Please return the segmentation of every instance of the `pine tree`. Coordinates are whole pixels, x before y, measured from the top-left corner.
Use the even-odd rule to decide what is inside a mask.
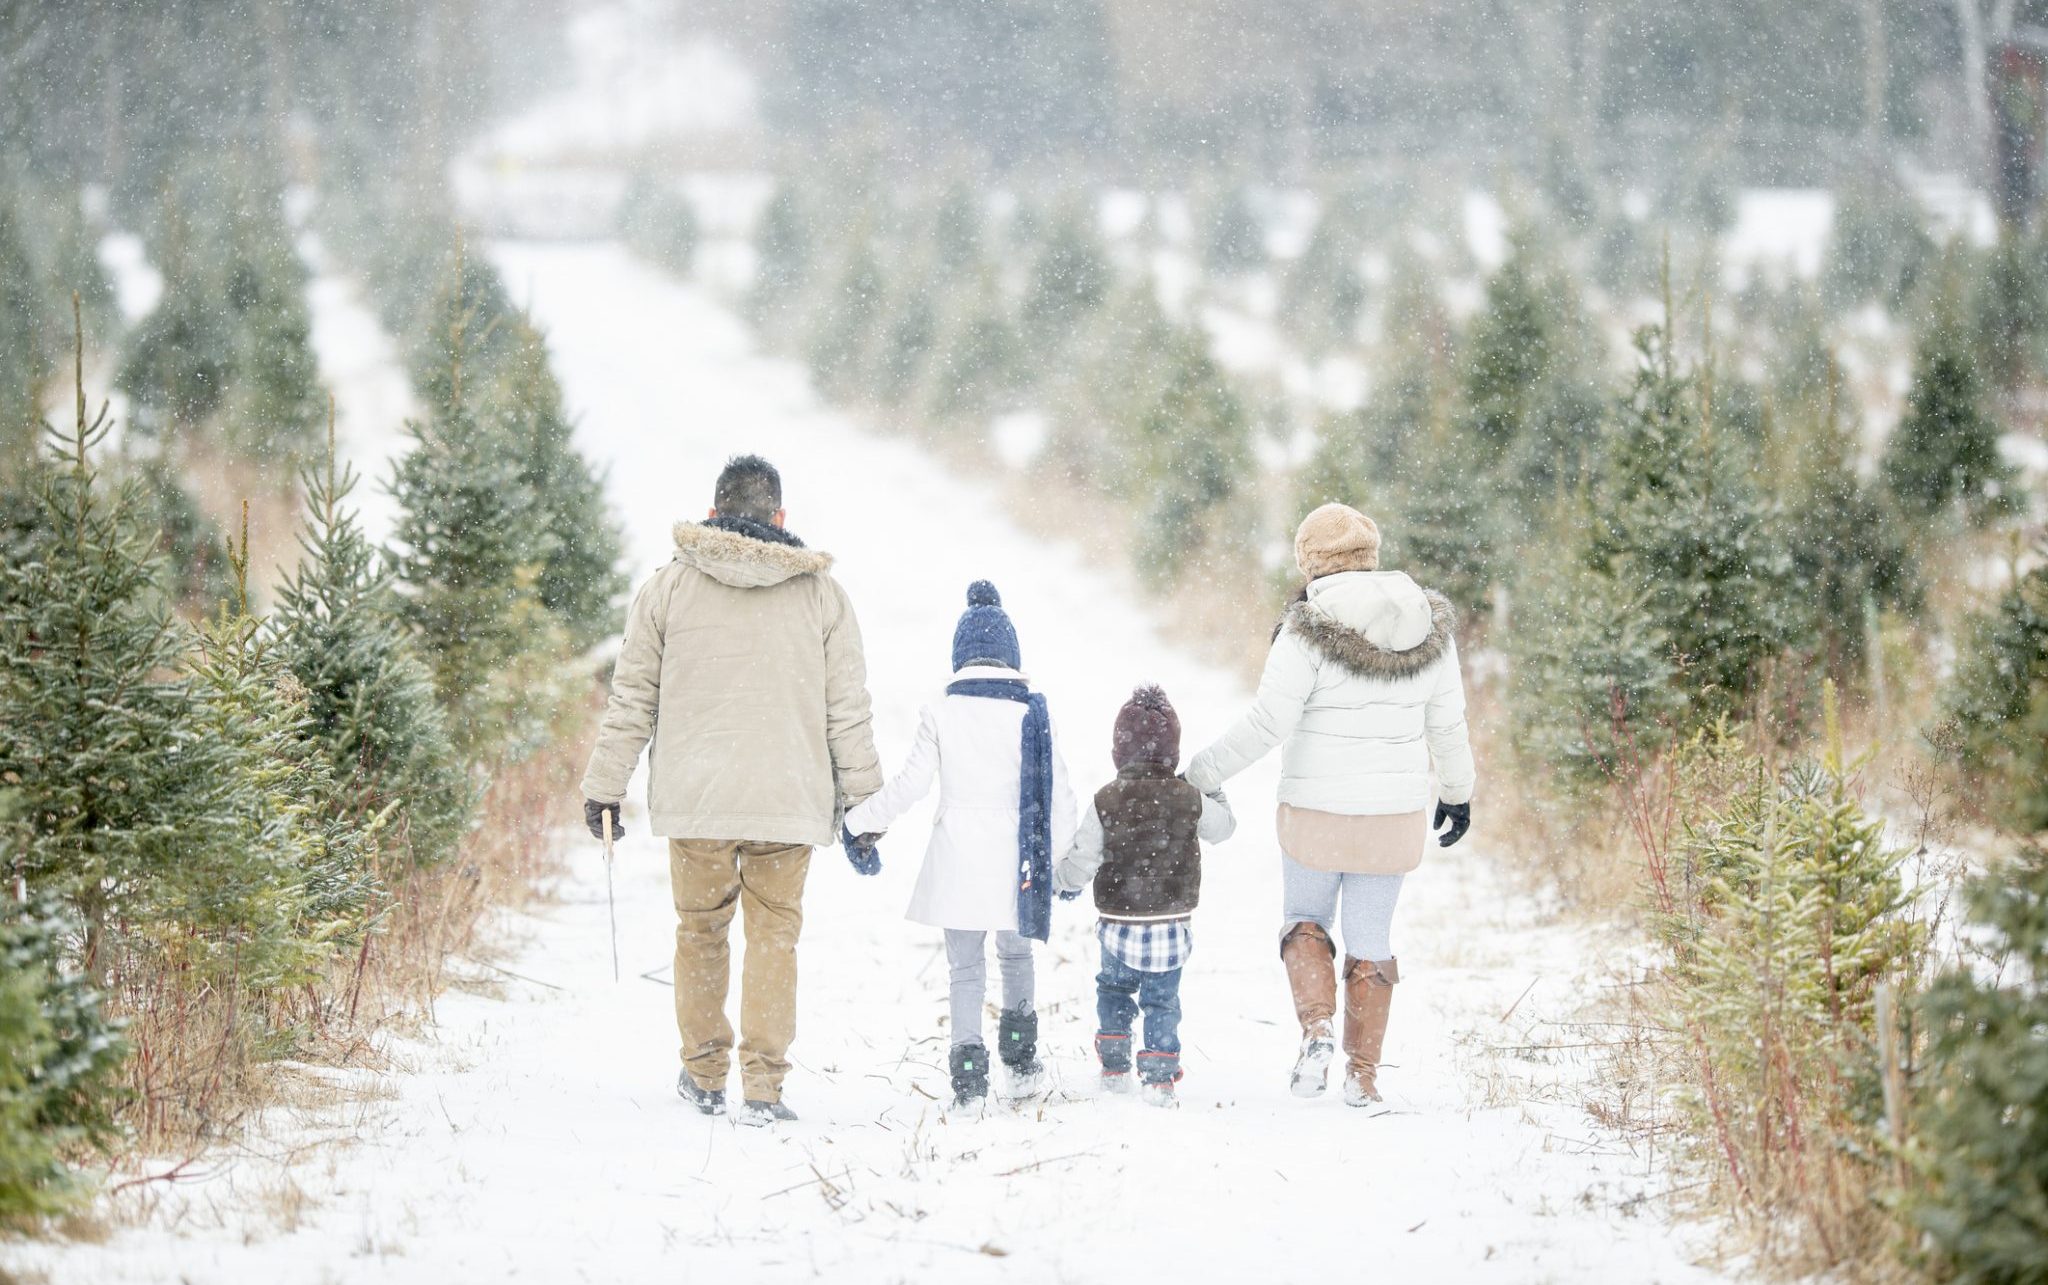
[[[227,274],[224,303],[234,322],[233,382],[221,410],[223,437],[240,452],[261,461],[293,462],[312,452],[324,410],[311,338],[311,318],[305,295],[311,277],[293,247],[275,196],[246,207],[234,221],[237,257]]]
[[[974,189],[966,181],[956,181],[948,186],[933,218],[932,243],[938,269],[946,276],[958,276],[978,264],[982,253],[983,217],[980,199]]]
[[[2048,565],[2038,565],[2015,581],[1991,610],[1970,623],[1944,703],[1944,722],[1934,739],[1957,760],[1970,779],[1986,787],[1980,791],[1986,811],[2024,834],[2048,829]]]
[[[1206,260],[1211,271],[1219,275],[1236,275],[1265,267],[1268,262],[1265,227],[1247,192],[1237,187],[1225,196],[1215,213],[1206,248]]]
[[[205,618],[230,595],[230,576],[223,531],[200,506],[169,461],[159,453],[132,461],[132,472],[138,482],[136,520],[143,528],[157,531],[165,583],[164,588],[172,603],[189,617]]]
[[[2039,266],[2041,244],[2010,232],[1990,251],[1972,297],[1975,347],[1980,359],[1982,376],[2003,392],[2014,390],[2041,365],[2040,345],[2048,338],[2048,283]]]
[[[619,209],[619,228],[622,238],[635,252],[672,274],[688,277],[694,266],[695,256],[701,238],[695,210],[687,197],[653,174],[640,173],[633,178]]]
[[[814,330],[807,349],[810,368],[821,389],[842,396],[864,387],[872,347],[884,313],[886,294],[881,268],[864,229],[856,232],[854,248],[834,287],[818,301]]]
[[[1941,1269],[1958,1280],[2019,1283],[2040,1278],[2043,1227],[2048,1223],[2048,1057],[2048,912],[2048,850],[2033,842],[2007,864],[1975,880],[1968,888],[1971,952],[1936,978],[1917,1006],[1929,1039],[1916,1078],[1913,1155],[1924,1179],[1910,1210],[1939,1253]]]
[[[516,754],[531,744],[536,712],[544,718],[552,699],[520,690],[521,663],[533,656],[560,654],[560,639],[538,598],[538,579],[553,548],[539,499],[522,478],[520,443],[500,417],[476,412],[458,400],[436,404],[424,419],[407,424],[416,444],[398,463],[391,491],[399,506],[394,566],[407,618],[435,675],[435,687],[463,753],[471,762],[503,749]],[[460,396],[460,363],[443,381],[450,393]]]
[[[1023,305],[1022,320],[1023,330],[1037,352],[1049,354],[1071,335],[1073,326],[1104,303],[1114,279],[1110,267],[1084,211],[1068,208],[1055,221],[1033,266]]]
[[[559,386],[549,367],[544,339],[522,316],[512,322],[512,342],[503,371],[486,396],[518,444],[521,482],[533,492],[538,504],[538,519],[549,544],[536,583],[540,603],[556,616],[573,646],[580,651],[617,636],[623,620],[618,602],[628,586],[620,567],[624,537],[605,497],[603,480],[576,449]]]
[[[787,182],[780,184],[763,213],[755,235],[755,273],[749,301],[749,313],[758,323],[773,318],[789,309],[809,283],[815,254],[811,224],[797,190]]]
[[[99,997],[82,975],[64,966],[65,945],[78,931],[60,903],[40,894],[24,905],[10,895],[0,899],[0,1218],[10,1222],[65,1212],[81,1201],[87,1186],[69,1166],[83,1151],[106,1146],[114,1136],[112,1110],[119,1098],[118,1071],[127,1051],[117,1026],[102,1012]],[[4,796],[0,796],[0,834],[10,827]]]
[[[1595,494],[1593,537],[1587,555],[1594,570],[1620,582],[1623,600],[1639,600],[1667,636],[1695,715],[1710,718],[1746,696],[1763,660],[1804,642],[1805,616],[1793,588],[1791,559],[1766,503],[1758,496],[1733,436],[1716,425],[1707,391],[1695,375],[1680,373],[1671,354],[1668,331],[1651,326],[1638,334],[1639,369],[1631,392],[1608,435],[1607,460]]]
[[[164,285],[160,303],[126,339],[115,381],[131,398],[130,432],[171,443],[198,431],[221,407],[234,374],[233,359],[237,344],[224,306],[188,242],[184,218],[174,210],[165,216],[171,228],[160,259]]]
[[[228,824],[215,842],[195,842],[184,851],[181,895],[165,909],[184,931],[175,961],[225,975],[254,996],[311,983],[339,946],[361,937],[376,893],[369,822],[344,794],[308,717],[306,688],[270,648],[260,622],[247,613],[248,545],[246,504],[239,546],[231,555],[237,593],[201,631],[186,661],[193,695],[192,732],[215,746],[223,760],[216,784]]]
[[[300,565],[279,587],[278,607],[269,625],[277,654],[305,691],[309,735],[323,747],[345,811],[382,841],[400,845],[421,865],[452,855],[468,826],[472,793],[434,693],[432,672],[418,656],[399,616],[400,603],[347,501],[358,481],[352,470],[336,468],[331,436],[326,467],[308,466],[302,478],[307,510]]]
[[[918,384],[937,345],[939,320],[933,289],[927,280],[919,279],[898,295],[885,328],[873,380],[877,396],[888,406],[901,406],[909,399]]]
[[[40,413],[39,394],[48,375],[38,274],[13,209],[0,200],[0,461],[11,467],[34,453],[39,435]]]
[[[929,412],[942,419],[978,423],[1004,395],[1017,387],[1023,362],[1020,339],[994,281],[986,277],[961,300],[960,313],[950,321],[937,359],[930,369]]]
[[[1513,253],[1488,282],[1485,307],[1474,323],[1464,349],[1463,399],[1475,438],[1500,461],[1504,495],[1514,502],[1525,524],[1556,492],[1579,476],[1597,439],[1600,401],[1584,371],[1589,364],[1579,304],[1563,281],[1537,272],[1534,249],[1518,236]]]
[[[1216,536],[1215,512],[1236,494],[1251,464],[1249,433],[1244,410],[1196,335],[1177,335],[1164,388],[1155,403],[1127,430],[1131,450],[1142,466],[1141,529],[1137,553],[1140,569],[1155,581],[1165,583],[1177,578]]]
[[[1366,299],[1365,283],[1358,267],[1362,244],[1349,220],[1349,210],[1332,201],[1320,218],[1300,258],[1289,269],[1285,283],[1281,316],[1313,352],[1354,342]]]
[[[185,637],[162,612],[156,533],[137,522],[140,484],[132,479],[108,496],[90,457],[109,429],[104,416],[88,422],[81,390],[73,431],[53,437],[64,456],[41,459],[16,482],[37,514],[23,557],[0,564],[0,727],[0,778],[15,791],[25,838],[18,866],[33,891],[58,898],[83,924],[85,966],[101,979],[137,941],[133,933],[160,919],[167,899],[175,904],[189,853],[232,828],[218,790],[228,768],[219,746],[197,736],[187,721],[193,693],[181,676]]]
[[[1975,363],[1960,329],[1948,320],[1939,321],[1921,338],[1907,410],[1891,436],[1882,460],[1882,472],[1888,488],[1906,513],[1926,519],[1958,506],[1968,519],[1982,523],[2003,506],[2011,472],[1998,453],[1998,428],[1982,408],[1982,388]]]

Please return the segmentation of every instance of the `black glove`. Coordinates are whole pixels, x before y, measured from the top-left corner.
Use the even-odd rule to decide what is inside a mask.
[[[586,823],[592,836],[601,840],[606,837],[605,818],[609,815],[611,826],[611,837],[615,839],[623,835],[621,803],[603,803],[586,799],[584,806]]]
[[[878,833],[867,833],[856,837],[842,825],[842,843],[849,861],[857,873],[864,876],[872,876],[880,873],[881,861],[877,845],[882,835]]]
[[[1439,839],[1440,846],[1447,848],[1457,843],[1467,832],[1470,826],[1471,803],[1449,804],[1439,801],[1432,822],[1432,830],[1444,830]],[[1448,829],[1443,829],[1448,820]]]
[[[1057,898],[1064,902],[1072,902],[1081,896],[1084,889],[1079,888],[1068,890],[1061,890],[1056,893]]]

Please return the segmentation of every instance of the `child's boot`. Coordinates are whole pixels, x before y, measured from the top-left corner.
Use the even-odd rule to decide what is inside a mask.
[[[999,1015],[999,1055],[1010,1077],[1009,1092],[1011,1097],[1019,1099],[1035,1095],[1044,1087],[1044,1068],[1037,1054],[1038,1018],[1036,1012],[1026,1009],[1004,1009]]]
[[[1177,1105],[1174,1087],[1182,1075],[1179,1054],[1145,1051],[1138,1055],[1139,1076],[1142,1083],[1141,1095],[1148,1104],[1163,1107],[1173,1107]]]
[[[955,1107],[978,1106],[986,1097],[989,1088],[987,1049],[979,1040],[971,1043],[957,1044],[952,1047],[950,1057],[951,1082]]]
[[[1343,1095],[1348,1106],[1363,1107],[1383,1101],[1375,1083],[1389,1017],[1392,991],[1398,980],[1397,960],[1370,961],[1347,958],[1345,970],[1345,1017],[1343,1041],[1348,1063]]]
[[[1281,953],[1303,1035],[1298,1058],[1291,1075],[1290,1088],[1295,1097],[1316,1097],[1324,1091],[1327,1069],[1335,1055],[1336,1046],[1332,1026],[1336,1000],[1335,946],[1324,929],[1316,923],[1305,921],[1294,924],[1282,938]]]
[[[1131,1035],[1104,1032],[1095,1036],[1095,1046],[1101,1067],[1102,1087],[1113,1093],[1128,1093],[1132,1088]]]

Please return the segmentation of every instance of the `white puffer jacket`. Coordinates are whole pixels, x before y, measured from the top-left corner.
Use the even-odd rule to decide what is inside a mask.
[[[932,927],[965,930],[1018,930],[1021,733],[1027,706],[1011,701],[949,694],[924,707],[916,740],[905,763],[880,791],[847,813],[844,824],[854,834],[885,832],[938,782],[939,798],[931,838],[906,918]],[[1077,807],[1060,749],[1056,720],[1052,730],[1051,850],[1055,860],[1070,847],[1077,825]],[[954,673],[953,680],[1022,680],[1018,671],[992,666],[971,666]]]
[[[1185,779],[1208,793],[1284,741],[1279,802],[1342,815],[1396,815],[1427,809],[1434,801],[1469,802],[1475,783],[1451,605],[1400,572],[1343,572],[1310,582],[1307,601],[1291,606],[1267,659],[1254,706],[1235,726],[1189,762]]]

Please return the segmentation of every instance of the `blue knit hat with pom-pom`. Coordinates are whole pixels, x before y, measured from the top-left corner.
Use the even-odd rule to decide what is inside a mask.
[[[955,632],[952,651],[953,667],[956,671],[978,661],[995,663],[1013,669],[1021,668],[1020,648],[1014,626],[1002,608],[999,592],[990,581],[978,580],[969,586],[967,593],[968,608],[960,619]]]

